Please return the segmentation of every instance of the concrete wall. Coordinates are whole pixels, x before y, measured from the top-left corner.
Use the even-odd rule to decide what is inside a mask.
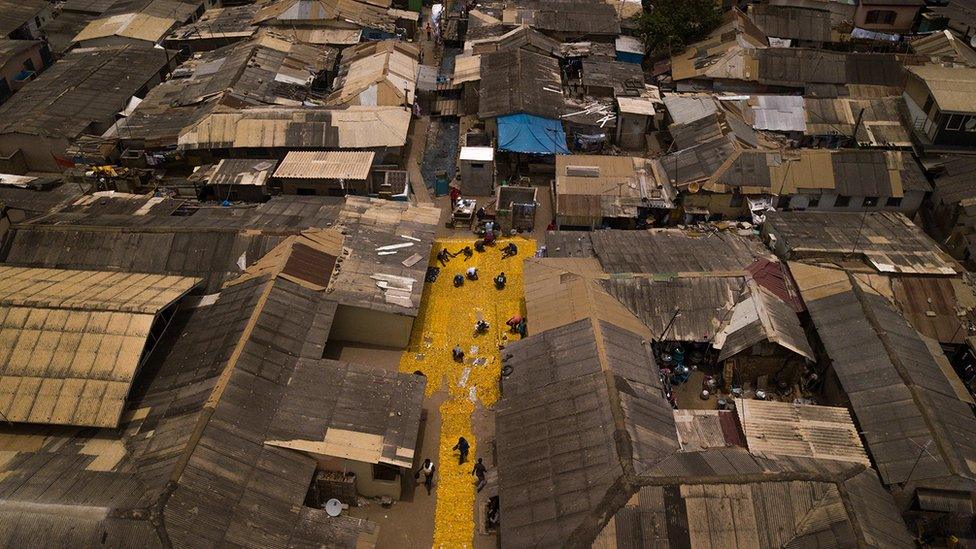
[[[343,341],[388,347],[406,348],[408,344],[413,325],[414,317],[381,312],[362,308],[339,305],[333,323],[329,339]],[[423,280],[416,283],[422,284]]]
[[[401,496],[401,484],[403,475],[408,473],[401,469],[401,474],[397,479],[390,481],[373,478],[373,464],[364,462],[319,455],[315,456],[318,462],[318,469],[329,471],[339,471],[345,473],[355,473],[355,487],[358,494],[365,497],[380,497],[387,496],[395,500],[399,500]]]
[[[150,41],[118,36],[108,36],[108,37],[86,40],[74,44],[72,48],[90,48],[112,46],[118,46],[131,45],[139,47],[151,48],[154,47],[154,43]]]
[[[921,191],[910,191],[903,196],[899,205],[888,206],[888,197],[879,196],[876,206],[864,207],[865,196],[851,196],[847,206],[835,206],[838,194],[826,193],[818,195],[795,195],[790,197],[786,208],[793,210],[824,211],[839,211],[854,212],[868,210],[873,211],[884,210],[901,212],[912,219],[924,200],[925,193]],[[697,193],[683,195],[682,199],[685,207],[689,207],[706,209],[713,214],[718,214],[727,219],[748,215],[748,200],[743,196],[740,208],[732,206],[733,194]],[[778,200],[774,198],[773,205],[777,210],[782,209]],[[814,199],[818,200],[815,204],[811,204]]]
[[[27,82],[16,83],[15,78],[17,74],[26,69],[25,65],[29,59],[33,64],[35,72],[40,73],[45,67],[44,59],[41,54],[42,43],[37,43],[32,47],[10,58],[7,63],[0,68],[0,78],[5,79],[11,90],[16,91],[24,86]]]
[[[461,160],[459,163],[461,190],[463,196],[491,196],[494,192],[494,162],[488,161],[477,162],[473,161]]]
[[[52,154],[63,155],[68,146],[67,139],[15,133],[0,135],[0,155],[9,156],[15,154],[18,149],[22,151],[25,163],[29,171],[42,171],[57,172],[62,171],[54,161]]]
[[[626,150],[643,151],[646,146],[646,134],[650,127],[651,118],[649,116],[630,113],[622,113],[618,115],[617,135],[616,137],[618,146]]]

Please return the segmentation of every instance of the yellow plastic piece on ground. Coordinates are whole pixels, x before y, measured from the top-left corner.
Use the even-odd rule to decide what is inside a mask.
[[[407,372],[421,371],[428,377],[427,396],[445,388],[450,396],[441,406],[441,430],[437,462],[434,548],[472,547],[474,536],[475,477],[471,473],[477,455],[477,442],[472,432],[471,416],[474,410],[474,398],[488,408],[498,401],[501,357],[499,345],[519,339],[518,334],[506,334],[506,320],[517,314],[524,315],[522,260],[535,254],[535,242],[523,238],[503,239],[482,253],[474,251],[474,240],[439,240],[434,243],[430,265],[442,268],[436,282],[427,285],[408,349],[401,359],[401,370]],[[435,258],[442,248],[456,252],[469,245],[474,252],[470,260],[459,254],[442,267]],[[468,461],[463,465],[458,464],[458,453],[452,449],[462,435],[471,445]],[[452,281],[456,274],[464,274],[472,265],[478,269],[479,281],[466,280],[463,286],[455,288]],[[509,242],[516,242],[519,254],[502,260],[501,249]],[[463,364],[454,361],[451,350],[459,344],[466,354]],[[485,320],[491,325],[487,334],[475,334],[475,322]],[[505,272],[507,283],[503,290],[497,290],[493,280],[501,272]]]

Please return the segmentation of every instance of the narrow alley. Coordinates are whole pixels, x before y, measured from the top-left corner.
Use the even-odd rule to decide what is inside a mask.
[[[522,261],[535,252],[535,241],[520,238],[510,239],[519,247],[518,256],[502,259],[501,244],[467,258],[461,253],[442,268],[435,257],[444,247],[453,253],[475,244],[473,240],[436,240],[432,253],[431,266],[441,269],[434,283],[428,283],[409,347],[402,357],[400,367],[403,372],[421,372],[428,377],[427,399],[436,398],[446,391],[447,398],[440,407],[440,440],[437,456],[418,456],[422,459],[429,457],[437,463],[438,473],[435,479],[436,506],[433,542],[434,547],[472,547],[475,533],[475,491],[472,464],[481,456],[492,467],[492,461],[473,433],[472,418],[476,402],[488,408],[497,402],[501,369],[500,346],[517,335],[508,332],[505,323],[513,315],[525,313],[522,295]],[[470,455],[464,465],[458,465],[458,453],[452,449],[462,435],[471,443]],[[468,280],[460,287],[454,287],[453,277],[474,266],[479,272],[479,280]],[[504,289],[498,290],[492,279],[502,271],[508,280]],[[454,362],[451,354],[456,344],[464,350],[463,363]],[[490,326],[487,334],[476,334],[475,323],[484,319]]]

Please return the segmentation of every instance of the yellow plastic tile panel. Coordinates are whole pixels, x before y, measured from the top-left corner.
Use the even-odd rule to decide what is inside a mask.
[[[427,285],[408,349],[402,356],[400,370],[406,372],[422,371],[428,380],[426,391],[428,396],[439,391],[447,391],[448,399],[440,406],[441,428],[438,455],[430,456],[437,464],[434,547],[453,548],[473,547],[474,534],[474,509],[475,491],[471,468],[478,455],[478,442],[472,434],[471,416],[476,402],[489,408],[498,400],[501,359],[499,346],[518,336],[508,333],[505,323],[513,315],[526,313],[523,298],[523,260],[534,255],[536,242],[520,238],[504,239],[483,253],[476,252],[468,261],[461,254],[442,268],[436,282]],[[441,267],[434,257],[445,247],[453,252],[474,244],[474,240],[437,240],[433,247],[430,265]],[[453,286],[454,275],[465,271],[470,265],[479,268],[479,281],[466,281],[460,289]],[[462,435],[471,445],[468,462],[459,467],[457,453],[451,449]],[[518,255],[502,260],[500,249],[511,241],[518,245]],[[477,319],[483,319],[490,324],[489,334],[475,335],[474,328]],[[454,362],[451,351],[455,345],[460,345],[466,354],[464,364]],[[503,270],[508,281],[504,290],[496,290],[492,279]]]

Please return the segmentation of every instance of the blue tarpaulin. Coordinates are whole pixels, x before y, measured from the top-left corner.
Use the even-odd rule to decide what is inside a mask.
[[[498,117],[497,121],[498,129],[498,150],[534,154],[570,154],[566,144],[566,137],[561,122],[554,120],[527,114],[517,114]]]

